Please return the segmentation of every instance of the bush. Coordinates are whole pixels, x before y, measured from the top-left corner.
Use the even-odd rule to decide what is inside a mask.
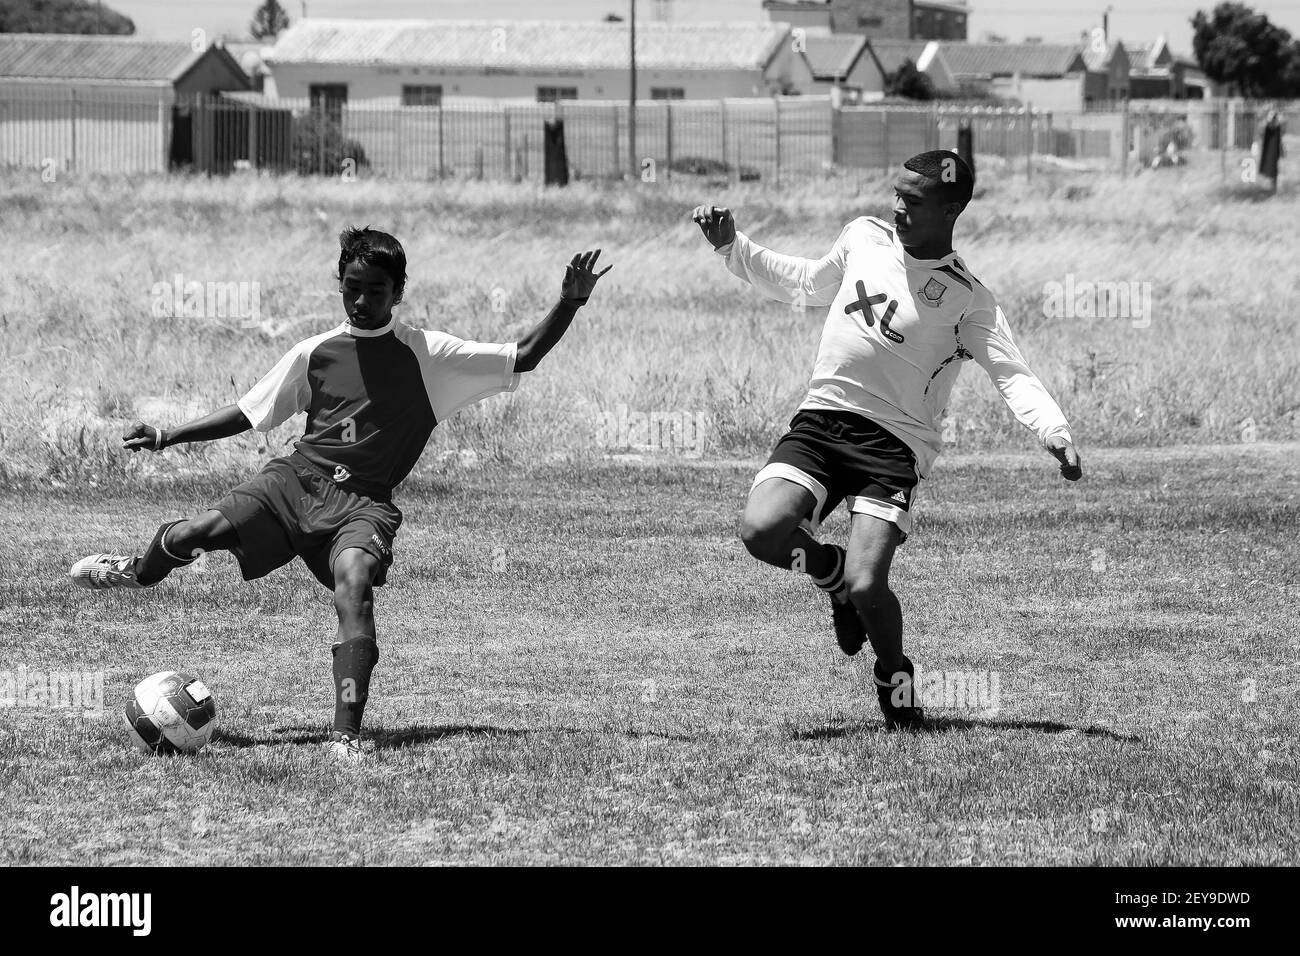
[[[720,177],[729,176],[734,168],[729,164],[717,159],[702,157],[679,157],[674,159],[670,167],[672,172],[681,174]],[[737,169],[738,178],[742,181],[758,181],[761,177],[760,171],[751,166],[741,165]]]
[[[342,172],[344,159],[353,159],[357,169],[370,166],[363,147],[355,140],[345,138],[340,123],[327,113],[314,111],[295,116],[292,149],[293,166],[298,173],[304,175],[337,175]]]

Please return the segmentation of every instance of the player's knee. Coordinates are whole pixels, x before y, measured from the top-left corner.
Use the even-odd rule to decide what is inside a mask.
[[[228,523],[224,516],[214,510],[179,522],[169,530],[166,543],[170,547],[179,546],[183,549],[193,550],[197,548],[205,550],[215,550],[220,547],[222,531]]]
[[[378,567],[378,561],[368,554],[353,556],[346,553],[336,561],[334,569],[335,579],[334,598],[336,607],[340,610],[364,610],[370,606],[372,595],[372,583]]]
[[[849,596],[854,605],[858,607],[873,607],[882,602],[889,592],[889,588],[887,578],[872,571],[860,571],[846,570],[845,581]]]
[[[742,519],[740,535],[742,542],[750,554],[757,559],[780,564],[781,553],[788,540],[788,532],[777,522],[773,522],[764,518],[746,514]]]

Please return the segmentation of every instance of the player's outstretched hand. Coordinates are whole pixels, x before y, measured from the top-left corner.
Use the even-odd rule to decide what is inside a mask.
[[[1080,458],[1074,446],[1069,442],[1059,437],[1053,437],[1047,441],[1047,449],[1060,463],[1060,472],[1063,478],[1070,481],[1078,481],[1082,475]]]
[[[608,265],[599,272],[594,272],[595,264],[602,250],[596,249],[575,255],[567,267],[562,287],[562,298],[568,300],[585,301],[592,293],[599,278],[611,269],[613,265]]]
[[[163,446],[163,432],[160,428],[137,421],[125,431],[123,435],[124,447],[132,452],[146,449],[156,452],[161,450]]]
[[[699,205],[692,211],[692,218],[700,227],[704,235],[715,249],[732,242],[736,233],[734,220],[731,211],[727,208],[708,205]]]

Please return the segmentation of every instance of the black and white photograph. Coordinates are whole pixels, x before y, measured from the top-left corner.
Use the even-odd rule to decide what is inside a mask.
[[[1170,0],[0,0],[0,863],[35,895],[20,919],[48,929],[182,940],[196,928],[162,923],[177,866],[212,894],[280,882],[275,869],[304,869],[303,912],[354,905],[340,868],[409,868],[861,868],[864,901],[970,888],[998,911],[1000,879],[1034,892],[1090,873],[1099,890],[1060,896],[1058,930],[1250,944],[1267,875],[1300,859],[1300,558],[1300,1]],[[155,894],[125,892],[128,868]]]

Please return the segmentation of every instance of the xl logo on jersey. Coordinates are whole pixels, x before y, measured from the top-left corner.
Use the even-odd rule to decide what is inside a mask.
[[[890,328],[890,322],[898,307],[898,300],[890,299],[884,293],[868,296],[864,282],[857,279],[855,286],[858,299],[844,307],[845,314],[851,314],[855,311],[861,311],[867,327],[875,326],[875,317],[871,307],[888,301],[888,305],[880,319],[880,331],[893,342],[900,343],[904,342],[904,336]]]

